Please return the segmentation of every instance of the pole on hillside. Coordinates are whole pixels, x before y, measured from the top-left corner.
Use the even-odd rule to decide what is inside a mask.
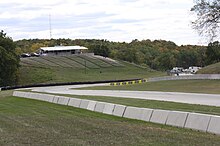
[[[86,59],[85,61],[85,75],[86,73]]]
[[[50,35],[50,39],[52,39],[52,33],[51,20],[51,14],[49,14],[49,23]]]

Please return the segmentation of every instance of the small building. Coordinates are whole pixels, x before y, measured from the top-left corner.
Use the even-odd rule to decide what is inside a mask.
[[[38,51],[40,55],[66,55],[77,54],[81,54],[83,50],[88,50],[88,48],[81,46],[56,46],[54,47],[41,47]]]

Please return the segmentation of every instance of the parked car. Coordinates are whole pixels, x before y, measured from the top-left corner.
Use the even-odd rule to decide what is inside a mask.
[[[28,53],[22,53],[21,56],[23,58],[30,57],[32,56]]]
[[[37,57],[41,56],[37,53],[31,53],[31,55],[30,53],[31,57]]]

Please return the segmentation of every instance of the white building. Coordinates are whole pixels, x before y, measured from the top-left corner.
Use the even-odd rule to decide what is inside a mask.
[[[44,55],[66,55],[77,54],[81,54],[82,52],[82,50],[88,50],[88,48],[81,46],[57,46],[53,47],[42,47],[38,50],[39,52],[39,54]]]

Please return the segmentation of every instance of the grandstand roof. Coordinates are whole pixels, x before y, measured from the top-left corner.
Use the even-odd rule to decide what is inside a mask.
[[[81,46],[57,46],[53,47],[41,47],[40,50],[47,51],[58,51],[73,50],[84,50],[88,49],[88,48]]]

